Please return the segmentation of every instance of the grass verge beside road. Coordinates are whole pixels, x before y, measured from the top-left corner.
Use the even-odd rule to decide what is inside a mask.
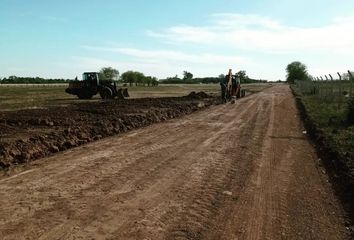
[[[347,113],[347,104],[343,104],[339,109],[337,103],[321,102],[316,96],[310,95],[303,95],[296,87],[292,86],[292,89],[297,99],[298,106],[304,120],[305,126],[310,136],[315,142],[320,157],[325,166],[327,171],[331,177],[333,184],[345,207],[350,214],[352,219],[354,219],[354,205],[353,201],[354,193],[354,126],[350,126],[346,121]]]

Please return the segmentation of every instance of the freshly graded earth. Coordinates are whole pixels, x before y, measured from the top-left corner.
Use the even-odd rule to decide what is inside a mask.
[[[342,208],[335,196],[324,170],[321,166],[314,149],[304,133],[294,99],[287,85],[278,85],[238,101],[234,104],[218,105],[178,118],[120,134],[64,151],[31,163],[21,171],[0,178],[0,239],[287,239],[350,239],[349,226]]]
[[[90,142],[96,141],[105,137],[115,135],[126,132],[130,130],[184,115],[199,110],[212,104],[217,104],[221,102],[218,98],[209,95],[203,92],[192,92],[188,96],[182,97],[148,98],[121,100],[115,100],[96,102],[85,102],[58,107],[54,107],[7,112],[0,112],[0,169],[8,169],[14,166],[25,163]]]

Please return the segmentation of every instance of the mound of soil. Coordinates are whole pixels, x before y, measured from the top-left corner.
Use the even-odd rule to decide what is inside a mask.
[[[193,92],[195,91],[192,92],[188,95],[186,96],[192,99],[199,99],[209,98],[213,97],[209,95],[202,91],[200,92]]]
[[[76,104],[64,107],[53,107],[46,109],[23,110],[15,112],[0,112],[0,169],[5,169],[18,164],[25,163],[64,150],[90,142],[109,136],[125,132],[129,130],[145,126],[191,113],[200,109],[211,105],[217,102],[214,98],[208,98],[202,100],[201,94],[197,94],[198,98],[185,97],[177,98],[151,98],[107,101],[91,103],[84,103]]]

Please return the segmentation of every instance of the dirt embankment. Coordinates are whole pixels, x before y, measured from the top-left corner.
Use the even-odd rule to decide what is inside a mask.
[[[61,151],[116,134],[130,130],[184,115],[219,102],[216,98],[211,97],[203,92],[197,93],[194,92],[185,97],[175,98],[152,98],[136,99],[91,103],[77,104],[65,107],[52,107],[47,109],[25,110],[14,112],[0,113],[0,169],[5,169],[18,164],[24,163]]]

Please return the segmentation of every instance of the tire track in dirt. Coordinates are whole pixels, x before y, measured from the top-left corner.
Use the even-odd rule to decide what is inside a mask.
[[[314,164],[315,153],[303,133],[293,98],[287,92],[280,92],[271,94],[272,101],[271,108],[269,112],[270,118],[264,138],[259,158],[255,160],[254,170],[242,192],[237,204],[229,205],[225,204],[224,209],[219,212],[220,216],[215,224],[218,231],[211,234],[206,233],[207,239],[350,239],[350,234],[345,227],[345,221],[343,209],[338,203],[329,184],[327,176],[318,173],[317,169],[322,167]],[[227,215],[231,217],[226,222],[221,220]],[[304,175],[304,170],[313,173]],[[302,217],[298,212],[307,212]],[[319,181],[325,177],[327,181]],[[319,188],[322,195],[318,195]],[[303,189],[301,195],[299,189]]]
[[[185,207],[185,211],[181,212],[179,216],[172,225],[168,239],[203,239],[203,233],[212,227],[211,224],[211,219],[225,199],[224,191],[229,191],[228,182],[236,177],[237,170],[242,169],[238,160],[237,156],[241,157],[240,154],[244,146],[255,144],[256,146],[257,139],[247,138],[236,138],[239,136],[252,136],[259,132],[261,125],[255,126],[262,116],[262,112],[260,112],[261,102],[257,102],[257,105],[252,105],[252,108],[247,108],[247,118],[241,118],[244,122],[241,124],[237,124],[233,123],[233,127],[227,127],[228,131],[233,133],[236,135],[223,135],[224,137],[218,142],[225,142],[225,146],[220,146],[219,152],[227,153],[228,157],[225,157],[225,154],[210,166],[199,187],[189,204]],[[235,144],[234,139],[241,142],[244,144],[242,145]],[[239,179],[239,184],[242,183],[240,178]]]
[[[158,181],[158,186],[154,186],[143,194],[145,195],[149,195],[148,191],[157,189],[161,190],[165,189],[169,192],[176,192],[176,195],[163,197],[164,193],[156,199],[155,198],[146,200],[145,204],[153,204],[157,201],[160,201],[159,206],[159,212],[163,212],[164,206],[168,206],[160,199],[166,199],[170,205],[173,200],[175,208],[162,216],[157,216],[156,213],[152,216],[155,219],[163,219],[159,223],[163,221],[165,226],[172,213],[176,214],[176,207],[181,203],[181,196],[183,196],[182,202],[186,201],[189,195],[194,193],[193,186],[198,188],[200,183],[200,177],[198,177],[206,168],[210,168],[210,164],[217,155],[212,153],[207,153],[203,154],[205,146],[209,146],[212,142],[210,138],[205,141],[194,141],[199,145],[193,146],[193,151],[190,152],[186,151],[187,154],[180,155],[179,160],[174,167],[178,169],[178,165],[184,166],[178,175],[173,176],[173,181],[169,180],[166,183],[164,176],[170,173],[164,170],[162,176],[153,180]],[[216,132],[215,136],[219,136],[221,132],[225,133],[231,128],[225,126]],[[127,237],[127,233],[124,233],[124,229],[118,229],[116,234],[120,234],[121,237]],[[198,118],[203,122],[205,122],[205,116],[199,116],[194,122],[199,122]],[[133,236],[136,232],[136,228],[130,227]],[[187,187],[185,180],[187,176],[187,179],[192,179],[192,182],[188,182]],[[143,221],[148,222],[152,221],[147,216]],[[247,111],[246,108],[239,116],[243,116]],[[148,237],[145,235],[143,236],[135,236],[135,238]],[[187,172],[191,169],[199,169],[192,172]],[[150,226],[150,228],[158,229],[159,225],[154,227]],[[175,197],[179,198],[176,201]],[[206,136],[200,135],[204,138]],[[174,184],[170,185],[172,181]],[[129,229],[126,226],[125,229]]]
[[[26,172],[0,180],[0,239],[195,239],[325,239],[329,236],[334,239],[345,239],[349,236],[345,228],[343,213],[330,188],[325,176],[318,171],[320,167],[314,164],[315,153],[302,134],[301,126],[289,87],[280,85],[243,99],[232,105],[213,106],[205,110],[174,120],[136,130],[121,136],[113,137],[67,151],[33,164]]]

